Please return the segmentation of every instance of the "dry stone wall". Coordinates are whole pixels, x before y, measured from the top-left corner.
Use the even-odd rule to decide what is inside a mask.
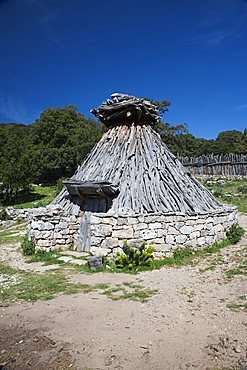
[[[237,223],[237,212],[235,207],[224,207],[222,210],[208,214],[193,215],[175,214],[166,215],[158,214],[133,216],[129,217],[116,217],[105,214],[93,214],[91,217],[91,253],[95,255],[102,255],[112,257],[115,255],[116,251],[120,251],[125,239],[133,246],[140,246],[141,242],[147,241],[148,245],[153,245],[156,250],[154,256],[159,257],[170,255],[176,248],[191,247],[194,249],[203,248],[219,241],[223,240],[226,236],[226,232],[233,224]]]
[[[28,232],[29,238],[34,241],[38,249],[51,250],[59,248],[64,249],[68,249],[70,245],[76,243],[79,235],[80,224],[81,218],[74,215],[69,214],[63,210],[56,206],[50,206],[44,209],[40,209],[40,211],[30,215],[30,220],[28,228]]]
[[[12,207],[9,207],[5,208],[8,218],[12,220],[23,219],[28,219],[30,215],[37,213],[38,215],[40,212],[40,210],[45,210],[45,208],[44,207],[40,208],[30,208],[16,209]]]
[[[194,249],[203,248],[219,241],[223,240],[226,236],[226,232],[233,224],[237,223],[237,214],[236,207],[232,206],[227,206],[218,211],[205,214],[194,214],[188,215],[177,213],[167,215],[161,214],[155,214],[128,216],[120,216],[101,213],[92,213],[90,220],[91,221],[90,230],[91,245],[90,252],[94,255],[114,257],[116,251],[122,251],[123,241],[126,240],[133,246],[139,246],[144,241],[155,247],[155,257],[160,257],[170,255],[176,248],[190,247]],[[58,206],[50,206],[42,209],[36,210],[34,214],[30,214],[29,231],[29,237],[33,239],[38,249],[52,250],[57,248],[66,249],[72,244],[76,244],[78,240],[81,220],[83,213],[77,216],[69,214]]]

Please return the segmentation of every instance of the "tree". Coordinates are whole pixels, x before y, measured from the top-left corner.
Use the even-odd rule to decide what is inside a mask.
[[[219,133],[216,140],[215,141],[215,151],[214,149],[215,154],[226,154],[233,153],[240,154],[246,152],[246,147],[245,147],[243,139],[244,135],[241,131],[234,130],[230,130],[228,131],[224,131]]]
[[[70,177],[74,172],[77,167],[93,146],[100,138],[103,132],[103,128],[101,124],[91,119],[86,120],[84,116],[78,112],[75,106],[71,105],[61,108],[50,108],[41,113],[40,117],[32,126],[32,137],[30,150],[31,164],[34,173],[36,174],[35,181],[44,182],[53,182],[62,177]]]
[[[10,203],[14,201],[20,190],[27,188],[30,183],[32,175],[29,167],[27,163],[28,156],[27,145],[29,134],[29,127],[21,124],[0,124],[0,181],[2,184],[2,200]]]

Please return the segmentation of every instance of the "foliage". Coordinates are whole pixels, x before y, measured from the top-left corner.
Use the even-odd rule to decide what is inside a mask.
[[[62,255],[57,251],[51,251],[39,250],[39,248],[36,252],[31,254],[26,263],[41,262],[45,265],[60,264],[64,264],[64,262],[57,259]]]
[[[31,183],[55,183],[60,177],[70,177],[94,145],[101,137],[104,131],[103,125],[91,119],[86,119],[82,114],[78,113],[76,106],[68,106],[61,108],[50,108],[41,113],[40,118],[34,123],[30,125],[16,124],[0,124],[0,199],[6,204],[15,203],[18,194],[22,191],[27,192]]]
[[[237,190],[239,192],[243,194],[247,194],[247,185],[242,185],[238,187]]]
[[[77,108],[72,105],[61,108],[50,108],[41,113],[40,117],[32,126],[32,139],[31,162],[36,176],[35,181],[56,182],[60,177],[71,177],[77,167],[85,157],[94,145],[100,138],[103,132],[102,125],[91,119],[87,119],[81,114],[77,112]]]
[[[57,193],[56,190],[56,186],[45,186],[41,185],[39,186],[33,186],[27,191],[20,191],[16,198],[15,203],[13,207],[18,209],[27,208],[32,208],[43,207],[49,204],[55,197]]]
[[[4,208],[0,206],[0,221],[4,221],[8,220],[8,215],[5,209],[6,208]]]
[[[214,180],[210,180],[202,181],[203,184],[218,198],[220,202],[233,204],[238,207],[238,211],[243,213],[247,213],[247,193],[244,191],[240,191],[241,187],[243,189],[247,188],[247,179],[229,180],[226,179],[222,180],[220,179],[216,181]]]
[[[28,189],[32,175],[31,168],[29,167],[28,146],[28,141],[30,130],[28,126],[17,124],[0,124],[0,179],[1,187],[0,200],[7,201],[10,203],[14,201],[18,193],[22,189]]]
[[[63,181],[66,179],[62,178],[60,178],[57,180],[56,187],[56,194],[58,195],[60,193],[64,186]]]
[[[244,229],[240,226],[236,224],[233,224],[229,230],[228,230],[226,234],[227,238],[230,242],[231,244],[235,244],[239,242],[241,238],[244,234],[245,233]]]
[[[159,130],[162,139],[168,147],[175,155],[178,153],[182,156],[196,156],[212,154],[228,154],[232,153],[239,154],[247,154],[247,130],[244,130],[244,133],[235,130],[225,131],[219,133],[216,139],[212,139],[208,140],[203,138],[197,138],[189,132],[185,130],[187,124],[181,124],[183,125],[171,126],[171,128],[180,128],[178,127],[185,128],[181,131],[177,130]],[[169,129],[169,123],[168,126]]]
[[[165,113],[165,112],[169,110],[168,109],[167,106],[168,108],[171,104],[170,101],[165,99],[166,100],[159,101],[155,101],[151,99],[147,99],[159,109],[159,114],[161,115]]]
[[[152,264],[153,260],[153,253],[156,249],[152,246],[148,246],[150,247],[146,248],[146,242],[142,243],[140,247],[141,248],[130,247],[127,242],[128,241],[124,241],[123,252],[125,253],[121,254],[118,251],[116,254],[116,259],[115,263],[117,268],[121,268],[128,267],[130,270],[139,266],[149,266]]]
[[[35,254],[35,245],[33,241],[29,239],[27,235],[25,235],[21,243],[21,247],[23,255],[30,256]]]
[[[73,104],[68,106],[46,109],[34,123],[29,125],[19,124],[0,124],[0,200],[4,205],[9,204],[24,203],[20,200],[27,195],[33,194],[30,184],[34,183],[57,184],[57,192],[62,186],[60,179],[70,177],[105,131],[104,126],[92,119],[86,119]],[[233,130],[220,132],[215,140],[209,140],[198,138],[189,133],[185,123],[173,125],[161,122],[155,126],[162,139],[173,153],[185,156],[195,156],[209,154],[247,153],[247,128],[244,132]],[[161,115],[165,113],[170,103],[167,99],[159,102],[153,101],[159,109]],[[242,193],[247,192],[243,188]],[[38,206],[44,204],[38,202]]]

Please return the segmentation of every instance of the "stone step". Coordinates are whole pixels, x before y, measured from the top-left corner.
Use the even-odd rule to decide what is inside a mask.
[[[62,254],[65,255],[73,257],[78,257],[76,258],[80,257],[89,256],[89,253],[76,251],[72,251],[66,250],[68,251],[63,251]]]

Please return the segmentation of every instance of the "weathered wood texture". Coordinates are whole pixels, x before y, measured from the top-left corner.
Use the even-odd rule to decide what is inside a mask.
[[[182,163],[193,175],[202,176],[214,176],[219,177],[221,176],[226,177],[243,176],[247,177],[247,155],[239,154],[216,155],[212,154],[213,155],[205,155],[197,157],[178,157]]]
[[[217,209],[220,205],[210,192],[198,182],[167,148],[158,134],[148,125],[127,124],[113,127],[108,130],[91,152],[70,181],[109,182],[119,188],[119,194],[113,201],[111,209],[118,214],[136,214],[181,212],[185,213],[196,212],[206,212]],[[75,213],[80,205],[79,199],[74,199],[65,188],[53,202],[59,204],[71,213]]]
[[[108,99],[101,104],[101,106],[96,109],[90,111],[103,123],[108,127],[115,125],[136,123],[137,124],[147,124],[152,125],[160,121],[159,108],[149,100],[145,98],[140,98],[132,96],[125,94],[116,93],[111,95],[111,99]]]
[[[91,212],[84,212],[82,218],[80,227],[80,231],[78,241],[76,246],[77,248],[77,250],[88,252],[90,251],[91,241]]]

